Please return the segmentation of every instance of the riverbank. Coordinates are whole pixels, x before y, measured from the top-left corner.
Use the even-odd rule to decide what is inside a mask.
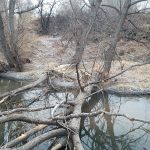
[[[104,90],[108,92],[109,93],[117,94],[130,95],[136,95],[140,94],[145,95],[150,94],[150,80],[149,76],[150,72],[150,64],[146,63],[141,64],[130,61],[122,61],[122,63],[116,61],[114,62],[113,62],[110,74],[110,80],[108,80],[106,84],[104,82]],[[22,73],[16,72],[12,72],[2,73],[1,72],[0,77],[9,79],[14,80],[19,80],[34,81],[42,77],[47,71],[51,71],[48,68],[44,70],[29,71],[27,72],[20,72]],[[76,79],[76,77],[75,70],[74,70],[67,65],[59,65],[58,63],[57,68],[55,63],[55,66],[52,67],[52,70],[55,70],[67,76],[69,76],[75,79]],[[92,63],[86,63],[85,62],[84,67],[89,68],[92,68]],[[85,71],[82,65],[81,65],[80,69],[81,77],[82,75]],[[81,78],[81,81],[84,87],[84,80],[86,79]],[[92,72],[90,71],[92,70],[88,69],[88,72]],[[77,85],[77,81],[74,84]],[[122,65],[122,69],[121,71],[121,67]],[[75,86],[76,89],[77,86]]]
[[[52,70],[56,70],[76,78],[76,71],[70,69],[68,63],[72,56],[73,56],[75,47],[74,43],[67,44],[67,42],[63,41],[61,37],[44,36],[40,36],[34,33],[31,38],[31,42],[26,45],[20,54],[31,61],[31,63],[23,64],[24,72],[20,73],[13,72],[1,73],[0,77],[3,77],[14,80],[34,80],[34,81],[43,76],[47,71]],[[118,42],[117,51],[119,57],[120,57],[119,61],[114,61],[110,73],[110,77],[114,76],[127,69],[128,67],[130,69],[123,73],[108,81],[108,86],[104,89],[108,92],[117,94],[150,94],[150,81],[149,77],[150,71],[150,64],[136,66],[135,65],[139,64],[143,64],[145,62],[149,59],[149,52],[144,45],[138,43],[134,41],[129,41],[121,40]],[[101,56],[98,56],[103,53],[102,51],[108,46],[105,40],[100,43],[88,43],[83,56],[83,61],[80,66],[81,76],[85,76],[82,73],[86,72],[88,77],[90,77],[90,73],[92,72],[92,68],[95,58],[97,58],[97,63],[103,64]],[[1,55],[0,60],[4,61],[4,59]],[[135,66],[135,67],[131,68],[131,66]]]

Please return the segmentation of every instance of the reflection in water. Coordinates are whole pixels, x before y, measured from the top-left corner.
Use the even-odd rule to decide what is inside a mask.
[[[20,87],[25,83],[21,82],[17,82],[3,79],[2,79],[0,79],[0,94],[6,92],[13,90]],[[4,124],[0,124],[0,145],[4,143],[6,141],[8,141],[9,134],[11,134],[11,130],[16,127],[15,122],[14,124],[10,123],[6,123]],[[0,105],[0,112],[4,110],[11,109],[13,108],[20,103],[19,101],[18,103],[18,99],[20,101],[20,96],[16,97],[18,98],[15,97],[11,99],[10,100],[8,103],[4,103]],[[14,101],[15,99],[15,103]]]
[[[17,82],[9,80],[1,79],[0,80],[0,94],[4,92],[7,92],[15,89],[18,88],[24,84],[23,82]]]
[[[137,122],[132,122],[122,117],[115,117],[98,115],[97,117],[86,118],[82,118],[81,123],[81,130],[80,134],[85,150],[148,150],[150,146],[150,129],[149,125]],[[83,112],[88,112],[95,111],[100,109],[115,113],[121,113],[126,114],[131,117],[146,120],[150,120],[150,104],[149,97],[120,97],[118,96],[98,93],[93,95],[91,99],[85,102],[83,108]],[[63,101],[66,97],[65,93],[51,93],[43,97],[45,91],[38,89],[33,89],[10,100],[6,103],[0,106],[0,111],[1,111],[18,107],[22,107],[36,108],[49,106],[56,103],[57,100]],[[10,139],[16,137],[32,127],[26,124],[13,122],[13,123],[0,124],[0,145]],[[0,93],[14,89],[18,88],[18,87],[22,86],[22,83],[15,82],[6,80],[0,80]],[[49,118],[52,110],[44,110],[40,112],[36,112],[28,113],[24,112],[25,115],[36,118],[40,116]],[[38,146],[38,149],[47,149],[51,143],[45,143]],[[75,95],[69,92],[68,98],[69,100],[74,99]],[[34,135],[27,140],[31,140],[36,135]]]
[[[137,122],[132,122],[122,117],[114,117],[106,115],[102,116],[103,115],[98,115],[97,117],[87,118],[89,117],[83,118],[82,117],[80,136],[85,149],[88,150],[148,150],[150,146],[150,127],[149,125]],[[148,97],[121,97],[113,95],[103,94],[98,93],[98,94],[93,95],[91,99],[88,101],[86,101],[83,107],[83,112],[88,112],[95,111],[101,109],[109,112],[118,113],[123,113],[134,118],[144,119],[146,120],[150,120],[150,102]]]
[[[56,104],[56,102],[66,99],[66,93],[47,93],[45,88],[39,89],[41,88],[34,88],[34,89],[27,91],[11,98],[6,102],[0,105],[0,111],[10,110],[14,108],[27,107],[32,109],[33,108],[42,108],[51,106]],[[1,124],[0,125],[0,146],[13,139],[16,138],[27,131],[28,131],[34,127],[34,125],[21,122],[7,122],[9,123]],[[22,83],[5,80],[0,80],[0,93],[6,92],[18,88],[22,86]],[[44,117],[45,119],[51,117],[51,109],[46,109],[41,111],[35,112],[22,112],[23,114],[32,118],[42,118]],[[54,127],[47,127],[40,132],[33,135],[29,138],[18,145],[19,146],[20,146],[31,140],[33,138],[41,134],[42,131],[43,133],[52,129]],[[51,144],[52,141],[48,140],[41,144],[36,147],[35,149],[44,150],[48,149],[48,148]],[[74,94],[70,93],[68,93],[68,100],[70,100],[74,99]],[[58,114],[60,112],[64,114],[64,109],[59,109],[59,110]]]

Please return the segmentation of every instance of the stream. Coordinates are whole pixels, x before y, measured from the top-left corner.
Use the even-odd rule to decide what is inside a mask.
[[[129,120],[123,117],[112,117],[107,115],[101,116],[103,115],[98,115],[97,117],[88,119],[90,118],[84,118],[82,119],[80,136],[82,140],[85,150],[149,150],[150,146],[150,125],[138,122],[132,122]],[[100,109],[113,113],[119,113],[124,114],[130,117],[146,120],[150,120],[150,97],[142,96],[126,96],[126,97],[115,95],[111,95],[106,93],[102,94],[99,93],[94,95],[93,96],[90,100],[85,103],[83,110],[84,112],[88,112],[95,111]]]
[[[101,115],[97,115],[99,116],[90,118],[86,117],[81,119],[81,123],[80,136],[85,150],[149,150],[150,144],[150,125],[138,122],[132,122],[124,117]],[[83,107],[83,112],[88,112],[95,111],[100,109],[108,111],[112,113],[121,113],[134,118],[146,120],[150,120],[150,96],[127,96],[113,95],[105,93],[98,93],[89,98],[85,103]],[[34,89],[27,92],[21,94],[8,101],[8,102],[0,106],[0,111],[11,109],[17,107],[22,107],[37,108],[47,106],[54,104],[59,100],[63,100],[66,96],[65,93],[51,93],[48,95],[43,97],[45,90],[43,89]],[[30,125],[20,122],[18,123],[14,122],[10,123],[0,124],[0,145],[19,135],[24,131],[33,127]],[[25,84],[25,83],[6,80],[0,79],[0,93],[1,93],[15,89]],[[43,117],[48,118],[51,113],[50,109],[44,110],[40,112],[36,112],[28,113],[24,112],[25,115],[32,117]],[[51,143],[52,142],[48,141],[35,148],[41,150],[47,150]],[[71,93],[68,94],[69,99],[74,99],[74,95]],[[33,135],[28,141],[35,136]],[[35,100],[38,99],[38,101]]]

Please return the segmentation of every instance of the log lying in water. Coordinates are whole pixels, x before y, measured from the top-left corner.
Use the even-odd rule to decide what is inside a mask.
[[[23,72],[18,72],[8,71],[10,72],[2,73],[1,72],[0,77],[3,78],[10,80],[21,81],[27,81],[36,80],[40,78],[42,75],[43,77],[43,73],[44,75],[46,71],[37,71]]]

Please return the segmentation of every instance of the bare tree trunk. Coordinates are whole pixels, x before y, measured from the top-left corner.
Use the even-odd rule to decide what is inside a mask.
[[[49,5],[49,11],[47,15],[42,13],[44,13],[43,10],[44,12],[43,8],[44,4],[43,5],[44,0],[42,0],[41,3],[40,12],[39,10],[40,14],[40,18],[41,28],[41,32],[44,34],[48,34],[49,33],[50,19],[54,8],[56,4],[56,1],[54,0],[52,5]]]
[[[3,21],[1,13],[0,14],[0,44],[2,49],[2,53],[3,53],[10,67],[14,67],[15,61],[13,57],[12,56],[9,45],[7,43],[6,36],[5,38],[4,28]]]
[[[14,12],[15,8],[16,0],[10,0],[9,3],[9,14],[8,18],[9,22],[8,20],[10,35],[10,49],[13,55],[15,63],[14,61],[14,64],[15,66],[18,71],[22,71],[22,66],[19,54],[18,53],[18,49],[16,44],[17,40],[17,38],[15,34],[15,30],[14,23],[15,23],[14,16]]]
[[[74,114],[77,114],[82,112],[82,107],[86,99],[95,89],[95,85],[91,85],[89,86],[86,88],[85,88],[83,92],[81,90],[80,92],[76,99],[75,100]],[[75,149],[79,150],[83,150],[84,149],[81,142],[79,135],[80,125],[81,118],[73,118],[70,123],[70,125],[75,132],[72,136],[73,142]],[[101,78],[100,70],[100,66],[97,64],[96,66],[95,64],[93,75],[91,79],[91,82],[99,81]]]
[[[85,48],[88,36],[92,28],[96,18],[97,12],[102,1],[103,0],[95,0],[97,1],[93,1],[91,2],[90,0],[90,9],[91,7],[90,18],[89,24],[86,28],[82,23],[80,23],[79,28],[80,28],[79,31],[80,32],[76,38],[76,46],[75,53],[71,61],[71,64],[77,65],[76,64],[80,63],[81,59],[82,61],[82,56]],[[71,0],[70,1],[70,3],[73,10],[73,8]],[[75,10],[72,11],[74,11],[74,15],[76,15]],[[77,32],[76,30],[75,32]]]
[[[9,19],[8,17],[9,21],[9,29],[12,37],[13,35],[14,37],[14,29],[15,31],[14,26],[14,12],[16,1],[17,0],[10,0],[9,5]]]
[[[113,60],[115,55],[115,51],[117,44],[117,43],[119,39],[119,34],[122,27],[125,21],[126,17],[128,13],[129,7],[130,9],[131,0],[126,0],[124,3],[124,4],[121,14],[120,19],[118,25],[116,29],[116,31],[111,43],[109,48],[106,50],[105,55],[104,70],[104,77],[106,78],[108,77],[111,66],[111,64]]]
[[[82,59],[83,53],[84,53],[85,45],[84,39],[80,39],[82,40],[76,43],[75,53],[72,58],[71,63],[72,64],[76,65],[79,64]]]

